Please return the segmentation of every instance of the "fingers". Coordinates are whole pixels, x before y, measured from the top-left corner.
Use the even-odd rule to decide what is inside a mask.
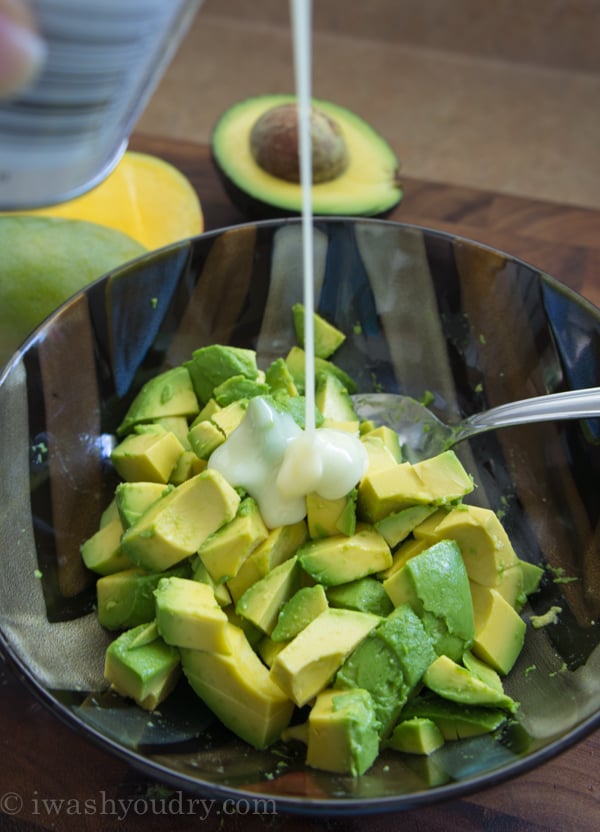
[[[0,0],[0,96],[9,96],[23,89],[35,78],[45,59],[46,47],[36,28],[30,8],[24,0]]]

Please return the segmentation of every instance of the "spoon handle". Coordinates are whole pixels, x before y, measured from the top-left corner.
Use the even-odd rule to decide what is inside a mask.
[[[465,420],[459,432],[461,438],[498,427],[538,422],[600,416],[600,387],[596,387],[544,395],[504,404],[469,417]]]

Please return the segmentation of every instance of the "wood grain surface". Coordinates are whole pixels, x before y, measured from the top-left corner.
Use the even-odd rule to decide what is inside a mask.
[[[247,805],[223,807],[162,788],[64,725],[36,699],[10,669],[0,666],[0,830],[103,830],[156,830],[264,830],[294,832],[302,830],[388,832],[401,828],[405,832],[441,832],[485,830],[489,832],[536,832],[540,830],[568,830],[572,832],[596,832],[600,826],[600,731],[595,732],[550,761],[514,779],[462,799],[400,813],[348,818],[304,818],[282,814],[256,813]],[[600,307],[600,212],[409,179],[404,180],[405,198],[389,219],[410,222],[463,235],[515,254],[554,275]],[[208,147],[139,135],[133,139],[131,148],[153,153],[175,164],[190,178],[200,197],[207,231],[244,220],[227,199],[211,163]]]

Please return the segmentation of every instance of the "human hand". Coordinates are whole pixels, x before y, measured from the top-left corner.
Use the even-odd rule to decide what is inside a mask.
[[[46,53],[46,47],[36,28],[34,17],[27,0],[0,0],[0,97],[7,97],[18,92],[27,86],[36,76],[44,60]]]

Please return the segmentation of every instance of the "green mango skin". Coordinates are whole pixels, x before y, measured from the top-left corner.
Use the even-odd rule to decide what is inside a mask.
[[[61,304],[85,286],[115,268],[143,254],[146,250],[142,245],[126,235],[113,229],[89,222],[59,218],[18,215],[0,216],[0,368],[38,325]]]

